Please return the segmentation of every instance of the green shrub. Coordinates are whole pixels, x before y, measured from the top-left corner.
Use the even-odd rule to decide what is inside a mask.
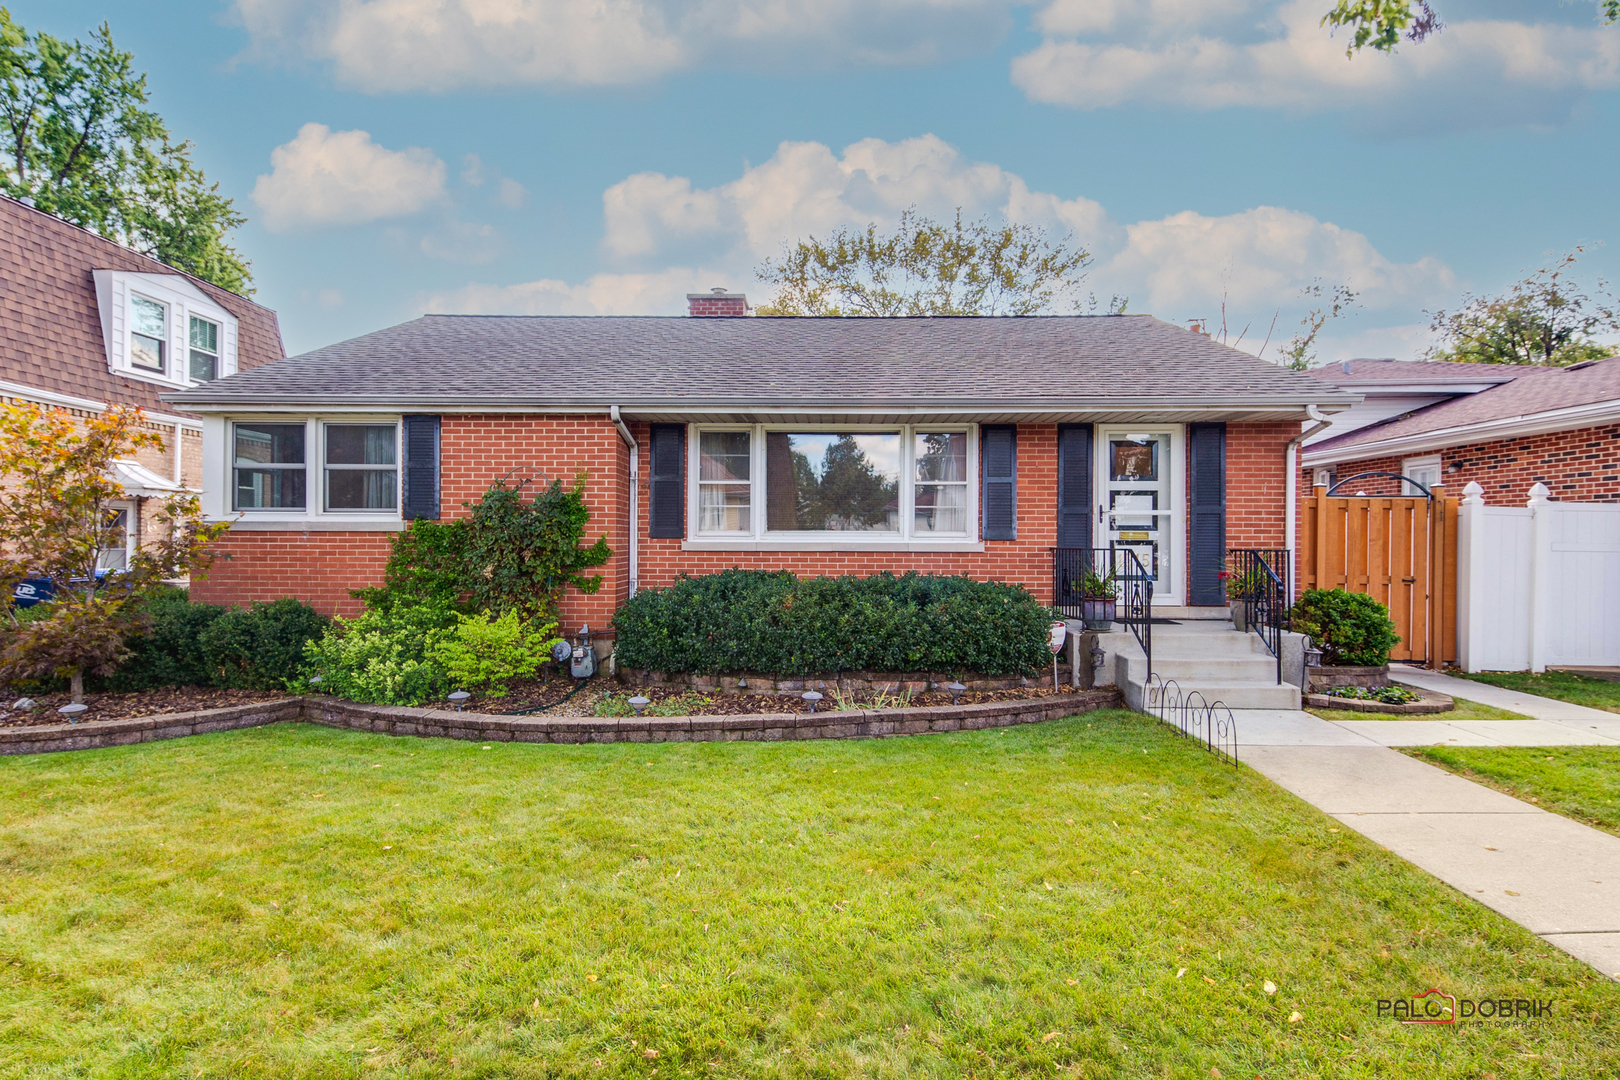
[[[735,570],[684,579],[665,589],[642,589],[615,614],[618,662],[625,667],[700,674],[755,673],[783,676],[854,670],[966,672],[1025,675],[1049,663],[1048,624],[1056,615],[1017,585],[918,574],[798,578],[791,573]]]
[[[467,518],[446,522],[417,519],[410,522],[406,530],[394,535],[384,573],[384,585],[352,590],[351,595],[363,601],[367,609],[388,610],[397,605],[446,607],[464,611],[464,598],[472,575],[465,561],[471,523]]]
[[[445,606],[397,606],[387,611],[369,611],[352,620],[336,618],[321,638],[309,641],[304,650],[304,677],[320,677],[319,691],[354,701],[383,704],[415,705],[444,696],[449,690],[449,680],[443,665],[430,656],[436,644],[456,626],[458,613]]]
[[[308,605],[290,597],[267,603],[254,603],[250,607],[224,611],[199,632],[198,642],[214,672],[214,686],[250,689],[278,689],[284,687],[288,679],[295,676],[303,656],[306,643],[324,634],[329,620]]]
[[[1390,651],[1401,640],[1385,606],[1369,595],[1339,589],[1331,590],[1312,589],[1304,592],[1292,612],[1293,630],[1309,635],[1324,654],[1324,662],[1331,665],[1380,666],[1387,663]]]
[[[125,640],[132,654],[112,675],[95,681],[99,688],[115,692],[126,692],[173,686],[215,686],[216,670],[201,642],[201,636],[224,612],[223,607],[191,603],[185,590],[166,586],[154,590],[137,601],[142,630]]]
[[[485,611],[472,616],[457,614],[457,623],[450,632],[437,640],[429,651],[430,658],[442,666],[450,683],[457,688],[473,692],[483,691],[492,696],[505,696],[507,680],[532,676],[548,658],[552,646],[560,639],[555,636],[556,623],[535,625],[522,619],[515,610],[509,610],[497,618]]]

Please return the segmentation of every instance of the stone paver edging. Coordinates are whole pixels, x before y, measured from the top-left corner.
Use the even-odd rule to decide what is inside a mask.
[[[361,704],[321,697],[303,697],[189,713],[87,723],[0,729],[0,755],[54,752],[123,745],[282,722],[297,721],[402,736],[445,737],[468,740],[562,743],[693,741],[775,741],[840,738],[868,738],[980,729],[1040,722],[1119,705],[1119,693],[1111,688],[1050,697],[966,705],[816,713],[624,718],[513,716]]]

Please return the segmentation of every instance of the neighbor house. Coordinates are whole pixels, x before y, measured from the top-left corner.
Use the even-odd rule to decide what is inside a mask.
[[[1487,505],[1523,506],[1531,485],[1543,482],[1556,500],[1576,502],[1620,502],[1620,361],[1620,357],[1561,367],[1357,359],[1312,370],[1312,378],[1361,394],[1363,401],[1336,419],[1334,425],[1306,442],[1301,456],[1307,485],[1349,481],[1337,494],[1415,494],[1415,487],[1385,476],[1351,478],[1369,472],[1403,475],[1429,488],[1440,483],[1456,495],[1470,482],[1480,483]]]
[[[1139,554],[1155,581],[1155,610],[1225,604],[1220,576],[1230,547],[1291,548],[1293,517],[1286,497],[1302,422],[1348,409],[1355,395],[1148,316],[864,319],[752,318],[739,294],[693,295],[689,317],[506,317],[433,315],[167,396],[177,407],[202,415],[205,512],[235,525],[219,546],[228,555],[194,591],[199,598],[230,603],[295,595],[328,612],[355,612],[350,589],[380,581],[391,538],[415,518],[455,519],[499,477],[583,478],[592,536],[605,535],[614,552],[599,595],[569,594],[561,611],[567,629],[608,626],[616,608],[637,590],[731,567],[786,569],[810,575],[911,570],[1017,582],[1045,601],[1053,598],[1054,548],[1125,546]]]
[[[108,568],[123,565],[148,530],[158,501],[181,488],[199,488],[202,474],[202,422],[199,415],[163,400],[161,394],[192,387],[284,357],[275,312],[15,200],[0,198],[0,398],[66,409],[83,418],[119,404],[145,409],[145,426],[162,437],[164,449],[144,448],[117,465],[117,477],[130,499],[116,509],[124,526],[125,550],[107,552],[102,559]]]

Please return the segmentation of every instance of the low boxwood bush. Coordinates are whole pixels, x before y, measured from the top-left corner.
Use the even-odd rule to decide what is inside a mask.
[[[288,598],[239,609],[190,602],[185,590],[169,587],[151,591],[134,602],[142,629],[125,641],[132,655],[99,684],[103,690],[124,692],[174,686],[222,687],[271,690],[282,688],[298,670],[306,641],[322,636],[328,620],[303,602]]]
[[[630,668],[706,674],[741,673],[788,676],[852,670],[966,672],[994,675],[1033,673],[1049,663],[1048,624],[1057,616],[1020,586],[955,577],[912,574],[799,578],[790,572],[733,570],[711,575],[683,578],[668,588],[639,590],[614,616],[618,664]]]
[[[1323,652],[1324,663],[1331,665],[1380,666],[1387,663],[1390,651],[1401,640],[1385,606],[1369,595],[1338,589],[1331,590],[1311,589],[1304,592],[1292,612],[1292,628],[1309,636]]]

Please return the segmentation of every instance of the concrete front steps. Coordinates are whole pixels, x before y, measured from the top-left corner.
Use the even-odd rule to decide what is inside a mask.
[[[1300,710],[1303,701],[1298,685],[1277,682],[1277,663],[1256,633],[1237,633],[1222,609],[1154,609],[1155,618],[1175,619],[1174,623],[1152,626],[1153,671],[1162,682],[1175,681],[1185,698],[1195,692],[1211,703],[1219,701],[1231,709]],[[1098,639],[1108,657],[1107,672],[1110,681],[1121,688],[1128,706],[1135,708],[1148,708],[1146,689],[1149,678],[1146,661],[1130,632],[1117,630]]]
[[[1298,710],[1302,705],[1300,687],[1277,681],[1277,662],[1256,633],[1238,633],[1229,621],[1191,621],[1172,625],[1155,625],[1152,636],[1154,673],[1164,682],[1176,682],[1185,696],[1197,691],[1209,702],[1221,701],[1232,709]]]

